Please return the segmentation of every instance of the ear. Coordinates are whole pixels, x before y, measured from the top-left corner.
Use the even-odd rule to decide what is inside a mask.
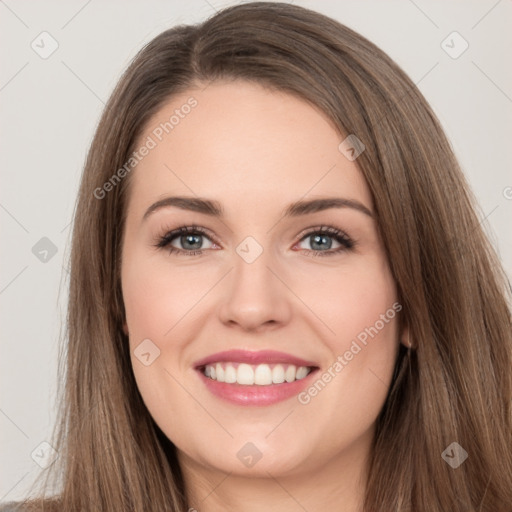
[[[126,321],[123,324],[123,330],[124,334],[128,336],[129,334],[128,327]]]
[[[408,326],[409,325],[404,325],[401,330],[400,335],[400,341],[407,349],[412,348],[413,348],[413,342],[410,336],[410,330]]]

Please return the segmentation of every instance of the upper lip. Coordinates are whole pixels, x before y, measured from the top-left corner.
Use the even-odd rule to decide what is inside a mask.
[[[305,360],[287,353],[270,350],[255,351],[239,350],[230,350],[226,351],[218,352],[199,360],[195,362],[194,367],[199,368],[219,362],[234,362],[252,364],[276,364],[280,363],[287,364],[292,364],[296,366],[315,367],[318,365],[314,362]]]

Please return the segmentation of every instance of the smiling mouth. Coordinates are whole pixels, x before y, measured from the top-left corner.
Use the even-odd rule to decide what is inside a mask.
[[[213,364],[208,364],[198,368],[204,376],[212,380],[228,384],[237,384],[245,386],[250,386],[254,385],[263,386],[267,386],[279,384],[290,383],[307,377],[317,367],[303,366],[299,366],[291,364],[252,364],[233,362],[218,362]]]

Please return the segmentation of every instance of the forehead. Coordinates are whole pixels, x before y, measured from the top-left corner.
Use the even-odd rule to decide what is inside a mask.
[[[337,149],[344,136],[337,131],[328,117],[316,107],[293,95],[283,92],[270,90],[258,84],[242,81],[210,83],[201,89],[191,89],[170,99],[148,122],[136,148],[146,145],[151,148],[139,162],[132,173],[131,196],[132,208],[138,208],[168,194],[181,194],[213,197],[226,202],[226,211],[232,205],[237,208],[252,208],[295,201],[303,197],[338,195],[358,199],[371,208],[371,197],[364,179],[355,162],[350,161]]]

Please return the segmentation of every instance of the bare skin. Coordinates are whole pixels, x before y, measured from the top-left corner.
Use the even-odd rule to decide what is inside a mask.
[[[386,399],[399,344],[405,333],[398,333],[398,314],[390,315],[398,296],[373,214],[372,196],[356,162],[348,160],[337,148],[344,137],[338,133],[325,115],[299,98],[246,82],[216,82],[174,97],[155,115],[140,138],[141,144],[193,95],[198,104],[165,135],[133,171],[123,244],[122,283],[134,373],[142,396],[157,424],[176,446],[186,482],[189,505],[200,511],[357,511],[361,510],[369,452],[377,417]],[[292,398],[264,407],[236,405],[210,393],[193,364],[201,358],[229,349],[276,350],[316,362],[319,378],[330,369],[331,379],[317,394]],[[171,206],[159,208],[143,218],[150,205],[168,196],[202,197],[220,202],[225,214],[219,217]],[[343,206],[291,217],[282,214],[292,202],[332,197],[347,199],[364,207]],[[164,235],[181,226],[199,226],[207,230],[192,239],[177,234],[167,247],[154,247]],[[134,351],[145,338],[159,348],[161,354],[147,367],[134,356]],[[251,468],[236,455],[250,441],[262,456]],[[364,330],[384,324],[351,358],[347,353]],[[248,237],[255,239],[248,251],[263,250],[250,264],[235,249]],[[342,242],[329,232],[319,243],[315,235],[323,225],[344,232]],[[340,355],[345,362],[339,372],[332,368]],[[169,253],[171,245],[184,253]]]

